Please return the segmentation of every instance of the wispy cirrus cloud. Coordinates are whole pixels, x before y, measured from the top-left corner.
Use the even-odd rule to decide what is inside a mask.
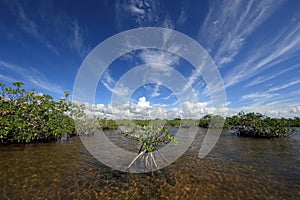
[[[49,50],[58,56],[62,54],[59,50],[61,46],[68,46],[72,49],[82,58],[89,52],[90,48],[85,44],[84,35],[84,29],[78,24],[77,20],[69,17],[60,12],[54,11],[54,8],[51,2],[47,2],[47,8],[42,4],[36,3],[36,6],[40,9],[32,11],[29,3],[23,1],[15,0],[5,1],[8,6],[15,17],[18,25],[20,29],[26,33],[34,38]],[[36,13],[32,16],[32,12]]]
[[[174,29],[176,24],[170,17],[167,11],[167,9],[163,9],[161,2],[157,0],[150,1],[148,0],[128,0],[120,1],[121,0],[115,2],[115,9],[118,28],[122,29],[123,23],[127,24],[130,20],[134,22],[135,26],[140,27],[161,27],[165,28]],[[127,54],[125,59],[129,62],[135,59],[137,59],[139,63],[146,64],[153,63],[152,68],[156,68],[160,72],[167,74],[170,73],[170,69],[163,67],[162,65],[169,66],[173,67],[178,65],[180,61],[180,57],[174,54],[165,51],[154,49],[143,49],[131,54]],[[181,49],[174,42],[174,45],[170,45],[170,37],[167,32],[163,36],[163,45],[168,45],[168,51],[175,53]],[[186,16],[186,6],[187,5],[183,4],[179,18],[180,22],[184,23]],[[160,63],[161,65],[155,65]]]
[[[113,93],[119,96],[127,96],[129,93],[129,88],[125,87],[127,86],[122,85],[122,83],[118,85],[117,89],[116,87],[117,81],[113,79],[108,70],[103,74],[103,77],[101,81],[101,82],[105,87],[108,90],[112,93]]]
[[[273,87],[268,90],[268,92],[273,92],[284,89],[288,88],[292,86],[300,83],[300,80],[296,80],[292,81],[283,85]]]
[[[283,103],[291,103],[295,104],[293,103],[299,104],[300,90],[300,89],[294,89],[294,90],[287,92],[283,92],[279,95],[278,95],[270,100],[269,103],[270,103],[274,102],[279,104],[280,102]]]
[[[25,12],[24,9],[19,1],[9,1],[13,4],[14,4],[15,9],[14,12],[18,19],[17,20],[18,23],[21,29],[37,38],[41,37],[40,36],[38,32],[37,24],[32,20],[30,19],[29,18]]]
[[[145,0],[126,0],[122,1],[118,0],[115,5],[115,10],[116,14],[117,24],[119,28],[122,28],[124,20],[125,21],[130,20],[134,20],[134,21],[138,27],[153,26],[158,26],[167,28],[171,28],[173,27],[173,23],[168,18],[162,11],[160,1],[155,0],[151,1]]]
[[[244,95],[241,97],[241,101],[247,101],[264,102],[269,100],[274,97],[280,95],[278,94],[273,94],[269,92],[254,92],[256,93],[252,93]]]
[[[154,87],[153,91],[151,95],[151,97],[157,97],[161,95],[159,91],[160,85],[158,84],[157,83]]]
[[[296,114],[300,115],[300,112],[291,112],[296,107],[300,105],[299,102],[300,90],[294,90],[287,92],[282,90],[288,89],[300,83],[300,80],[293,80],[288,83],[277,86],[274,86],[263,92],[256,92],[247,94],[242,96],[240,100],[248,103],[248,105],[240,108],[240,110],[245,110],[251,112],[255,111],[259,112],[259,109],[269,115],[276,117],[281,116],[291,117]]]
[[[297,111],[297,108],[300,108],[299,98],[300,96],[300,89],[295,89],[287,91],[280,91],[283,90],[288,89],[300,83],[298,79],[285,84],[280,85],[269,88],[267,91],[261,92],[257,92],[251,93],[244,95],[240,98],[241,102],[246,102],[248,105],[240,107],[237,109],[233,109],[232,111],[237,110],[235,111],[242,110],[248,112],[259,112],[275,117],[289,117],[300,116],[300,110]]]
[[[250,81],[245,87],[248,87],[257,85],[268,81],[274,79],[283,75],[286,74],[286,73],[299,68],[300,66],[299,64],[294,64],[296,65],[293,65],[284,69],[283,69],[278,72],[274,73],[270,72],[266,75],[260,75],[256,78]]]
[[[37,21],[31,17],[30,18],[28,14],[26,11],[24,6],[20,1],[16,0],[11,0],[13,1],[6,1],[6,2],[10,7],[12,11],[16,18],[17,23],[19,26],[21,30],[22,30],[36,39],[51,51],[57,55],[59,55],[59,53],[57,49],[47,38],[40,30]]]
[[[280,100],[282,101],[286,99],[288,99],[288,101],[293,101],[297,100],[298,102],[298,98],[300,94],[300,89],[297,93],[297,91],[287,92],[281,92],[279,91],[287,89],[298,84],[300,84],[300,80],[294,80],[287,83],[276,86],[274,86],[270,87],[267,91],[261,92],[257,92],[251,93],[244,95],[241,97],[241,101],[259,102],[261,103],[272,102],[276,102]]]
[[[0,72],[2,67],[3,71],[9,72],[10,74],[14,74],[14,76],[5,76],[0,74],[0,80],[7,82],[21,81],[25,83],[26,85],[33,86],[39,89],[45,90],[51,93],[56,95],[63,96],[64,94],[64,90],[58,85],[50,81],[41,73],[36,69],[31,67],[32,68],[23,68],[17,65],[0,60]]]
[[[161,1],[157,0],[117,0],[115,4],[116,22],[119,29],[122,29],[125,24],[129,22],[134,22],[137,27],[150,27],[148,26],[157,27],[162,27],[171,29],[175,29],[176,26],[182,26],[186,21],[188,17],[188,6],[189,0],[182,1],[178,8],[180,12],[176,16],[172,18],[169,14],[169,5]]]
[[[247,37],[255,31],[274,11],[281,2],[276,0],[254,1],[241,1],[232,0],[228,1],[210,1],[209,12],[204,22],[199,31],[199,40],[209,52],[214,59],[218,67],[221,67],[228,63],[232,62],[239,53],[242,47],[247,41]]]
[[[265,40],[265,42],[251,51],[248,51],[247,55],[247,60],[235,66],[224,78],[225,86],[229,87],[249,79],[263,72],[268,69],[273,68],[279,67],[287,61],[298,59],[297,55],[299,54],[300,50],[300,24],[299,20],[294,20],[286,25],[275,37],[271,37]]]
[[[0,82],[14,82],[17,80],[7,75],[0,74]]]
[[[186,1],[182,1],[182,6],[180,8],[180,13],[178,18],[176,22],[176,25],[182,26],[181,25],[185,24],[186,21],[188,17],[188,9],[187,9],[189,4],[189,0],[184,0]]]
[[[146,50],[142,50],[141,53],[138,54],[138,56],[142,62],[147,64],[152,63],[154,63],[168,66],[173,67],[179,64],[180,58],[180,57],[171,53],[164,51],[155,50],[151,49],[144,49]]]
[[[75,19],[70,27],[70,30],[73,36],[73,37],[69,42],[70,47],[74,49],[81,57],[82,58],[84,58],[90,50],[90,48],[85,45],[84,38],[84,33],[83,29],[79,26],[78,22]]]
[[[173,93],[170,94],[164,97],[159,98],[163,100],[168,100],[177,96]]]

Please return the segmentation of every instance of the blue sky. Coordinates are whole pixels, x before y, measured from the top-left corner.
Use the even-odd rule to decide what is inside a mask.
[[[204,48],[214,61],[221,75],[226,95],[225,107],[221,109],[212,107],[210,100],[210,94],[202,77],[195,73],[195,68],[184,59],[168,52],[155,49],[138,50],[124,55],[113,62],[107,69],[101,78],[96,93],[94,109],[99,115],[107,117],[166,117],[170,118],[179,116],[192,117],[200,117],[207,113],[224,114],[233,114],[241,110],[248,112],[260,112],[271,116],[288,117],[300,116],[300,1],[296,0],[218,1],[179,0],[169,1],[125,0],[121,1],[42,1],[30,0],[26,1],[10,0],[0,1],[0,81],[8,84],[14,81],[23,81],[28,88],[36,87],[38,92],[51,94],[55,98],[63,97],[63,91],[72,91],[77,72],[85,58],[97,45],[114,35],[133,28],[150,27],[160,27],[175,30],[185,34],[195,40]],[[155,62],[168,66],[182,74],[195,91],[196,101],[189,101],[179,102],[177,96],[159,80],[155,82],[142,85],[134,91],[129,91],[125,82],[119,90],[114,89],[119,80],[129,71],[140,65]],[[125,93],[131,97],[127,103],[112,105],[112,93]],[[160,66],[155,68],[158,73],[169,73],[168,68]],[[136,79],[143,77],[132,77]]]

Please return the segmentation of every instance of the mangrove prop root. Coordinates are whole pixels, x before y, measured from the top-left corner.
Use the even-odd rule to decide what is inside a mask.
[[[137,155],[139,156],[136,156],[133,160],[128,166],[127,168],[129,169],[137,159],[143,155],[145,152],[146,154],[146,150],[142,151],[142,152]]]
[[[158,166],[156,161],[155,159],[155,155],[154,157],[153,152],[147,152],[147,150],[144,150],[138,154],[131,162],[128,166],[127,169],[128,170],[130,169],[135,162],[137,162],[138,159],[144,160],[145,164],[145,166],[147,169],[154,170],[152,169],[158,170]],[[163,156],[159,153],[161,157],[165,160]]]

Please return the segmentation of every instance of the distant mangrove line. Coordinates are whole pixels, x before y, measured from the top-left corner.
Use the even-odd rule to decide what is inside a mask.
[[[118,129],[119,126],[130,126],[133,124],[139,127],[144,128],[148,126],[160,127],[162,126],[166,128],[171,126],[176,127],[186,127],[197,126],[205,128],[219,128],[228,129],[238,136],[270,138],[277,137],[285,137],[290,135],[296,130],[292,127],[300,127],[300,117],[288,118],[273,118],[257,113],[247,113],[241,112],[231,117],[224,118],[219,115],[206,115],[199,119],[183,119],[177,118],[170,120],[154,119],[156,120],[131,120],[127,119],[117,120],[95,117],[92,119],[85,114],[85,109],[84,105],[77,105],[68,101],[69,93],[65,91],[65,96],[56,101],[53,97],[47,94],[38,95],[34,90],[25,90],[23,82],[14,82],[12,88],[0,83],[0,144],[58,141],[65,136],[85,135],[92,134],[100,128],[105,129]],[[150,150],[153,146],[144,145]],[[76,130],[75,123],[79,124]]]

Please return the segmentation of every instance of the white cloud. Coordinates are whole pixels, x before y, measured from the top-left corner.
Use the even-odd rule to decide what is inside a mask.
[[[142,107],[145,108],[150,107],[150,102],[148,101],[146,101],[146,97],[142,96],[144,97],[140,97],[137,105],[138,107]]]
[[[160,119],[166,119],[168,118],[168,114],[166,110],[164,108],[160,107],[152,107],[152,110],[151,108],[149,114],[151,119],[159,118]]]
[[[154,88],[154,90],[152,94],[151,93],[151,97],[156,97],[160,96],[159,89],[160,85],[159,87],[159,84],[156,84]]]
[[[300,116],[300,106],[299,102],[283,104],[281,101],[277,102],[273,102],[265,104],[260,102],[258,102],[237,108],[227,108],[228,103],[223,107],[217,108],[211,107],[209,102],[198,102],[194,103],[186,101],[181,104],[181,108],[176,108],[166,109],[165,107],[157,105],[153,106],[142,96],[137,103],[116,103],[113,105],[106,105],[101,104],[93,105],[86,103],[87,113],[103,117],[117,119],[153,119],[157,118],[166,119],[172,119],[177,117],[184,118],[191,118],[198,119],[202,117],[207,114],[219,115],[224,116],[228,116],[236,114],[241,111],[248,112],[257,112],[273,117],[291,117]]]
[[[153,119],[157,118],[164,119],[172,119],[177,117],[186,118],[193,118],[198,119],[207,114],[212,114],[227,115],[229,109],[225,107],[219,108],[214,108],[209,105],[209,102],[202,102],[192,103],[187,101],[182,103],[181,109],[177,108],[173,108],[167,109],[165,105],[153,105],[143,96],[139,98],[138,103],[129,103],[131,102],[126,103],[122,102],[118,103],[113,103],[113,105],[106,105],[101,104],[93,105],[85,103],[88,114],[93,115],[97,115],[102,117],[118,119],[128,118],[133,119]]]
[[[205,113],[206,113],[206,107],[208,104],[208,102],[204,102],[192,103],[188,101],[183,103],[182,102],[181,108],[182,106],[182,115],[187,118],[194,118],[199,117]]]

